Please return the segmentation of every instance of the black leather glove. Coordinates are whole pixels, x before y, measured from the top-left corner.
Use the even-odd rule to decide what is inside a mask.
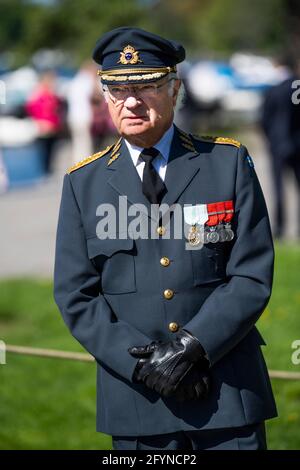
[[[198,400],[205,399],[208,395],[210,391],[211,385],[211,379],[209,373],[210,372],[202,371],[197,362],[181,381],[174,394],[175,399],[180,402],[192,400]]]
[[[158,346],[159,345],[163,343],[160,341],[154,341],[149,344],[150,345],[129,348],[128,351],[133,357],[139,358],[138,360],[132,376],[133,382],[142,382],[140,375],[140,370],[142,369],[143,365],[147,363],[148,359]]]
[[[146,346],[134,347],[128,349],[129,353],[133,356],[140,359],[133,374],[133,381],[142,382],[151,389],[155,390],[163,396],[168,397],[175,393],[180,383],[192,368],[195,363],[205,363],[204,353],[205,353],[200,343],[195,337],[185,330],[180,330],[175,339],[167,343],[159,342],[153,342]]]
[[[197,400],[204,399],[208,396],[211,386],[211,379],[208,371],[202,370],[201,366],[197,363],[196,363],[180,382],[173,395],[177,401],[181,402],[193,400]],[[146,356],[149,356],[150,349],[148,347],[148,350],[144,352],[145,356],[143,359],[139,359],[135,368],[134,373],[133,379],[135,382],[139,382],[138,375],[139,372],[147,360]]]

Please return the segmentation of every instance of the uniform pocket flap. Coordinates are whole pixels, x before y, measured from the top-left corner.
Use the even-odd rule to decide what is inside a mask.
[[[99,255],[103,255],[108,257],[112,256],[115,252],[126,251],[133,249],[134,240],[128,237],[123,239],[122,238],[110,239],[100,239],[97,237],[87,239],[87,243],[88,255],[90,259],[91,259]]]

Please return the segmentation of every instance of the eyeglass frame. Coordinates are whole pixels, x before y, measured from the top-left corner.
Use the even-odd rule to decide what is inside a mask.
[[[102,89],[103,93],[107,93],[110,99],[114,105],[120,105],[124,103],[128,97],[130,95],[126,95],[124,99],[118,99],[114,97],[111,94],[108,87],[111,86],[106,84],[102,84]],[[138,86],[134,85],[130,86],[125,85],[124,89],[125,88],[128,89],[128,92],[132,93],[138,98],[136,99],[141,99],[143,100],[138,93],[138,92],[134,91],[134,92],[131,90],[138,90]],[[172,81],[176,79],[174,76],[163,83],[154,87],[156,91],[164,86],[168,84]],[[144,86],[151,84],[151,82],[147,84],[144,84]],[[106,89],[103,87],[107,87]],[[122,87],[122,85],[119,86]]]

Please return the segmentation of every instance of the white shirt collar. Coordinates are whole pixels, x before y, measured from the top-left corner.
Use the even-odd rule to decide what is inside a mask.
[[[159,141],[154,146],[161,154],[166,164],[168,161],[171,144],[174,134],[174,125],[172,124],[171,126],[165,133]],[[139,160],[140,153],[142,152],[144,148],[133,145],[124,139],[132,159],[135,166],[137,166],[143,160]]]

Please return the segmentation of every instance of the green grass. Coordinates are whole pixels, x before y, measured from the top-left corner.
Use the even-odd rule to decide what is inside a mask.
[[[6,365],[0,365],[0,449],[111,449],[111,437],[96,432],[95,418],[96,396],[96,369],[94,363],[85,363],[45,358],[37,358],[7,353]],[[53,300],[51,281],[23,280],[10,280],[0,283],[0,338],[8,344],[12,344],[84,352],[83,348],[70,335]]]
[[[277,244],[276,248],[274,286],[271,300],[265,311],[258,322],[258,326],[266,341],[267,345],[263,350],[269,369],[286,370],[300,372],[300,365],[293,365],[291,358],[293,351],[291,345],[293,341],[300,338],[300,271],[300,245]],[[266,423],[269,437],[269,448],[274,449],[300,449],[300,381],[291,381],[273,380],[272,384],[276,399],[279,417]]]
[[[95,432],[96,395],[95,364],[52,359],[44,359],[7,353],[7,364],[0,367],[0,449],[111,449],[111,437]],[[62,320],[52,298],[52,285],[50,281],[26,279],[14,279],[0,282],[0,338],[9,344],[78,351],[83,351],[80,345],[72,338]],[[300,366],[293,365],[291,361],[291,343],[296,339],[300,339],[300,288],[299,281],[300,247],[293,245],[277,245],[274,286],[272,298],[258,325],[268,345],[264,350],[269,369],[300,371]],[[272,380],[280,417],[267,422],[269,449],[300,449],[300,381],[290,381]]]

